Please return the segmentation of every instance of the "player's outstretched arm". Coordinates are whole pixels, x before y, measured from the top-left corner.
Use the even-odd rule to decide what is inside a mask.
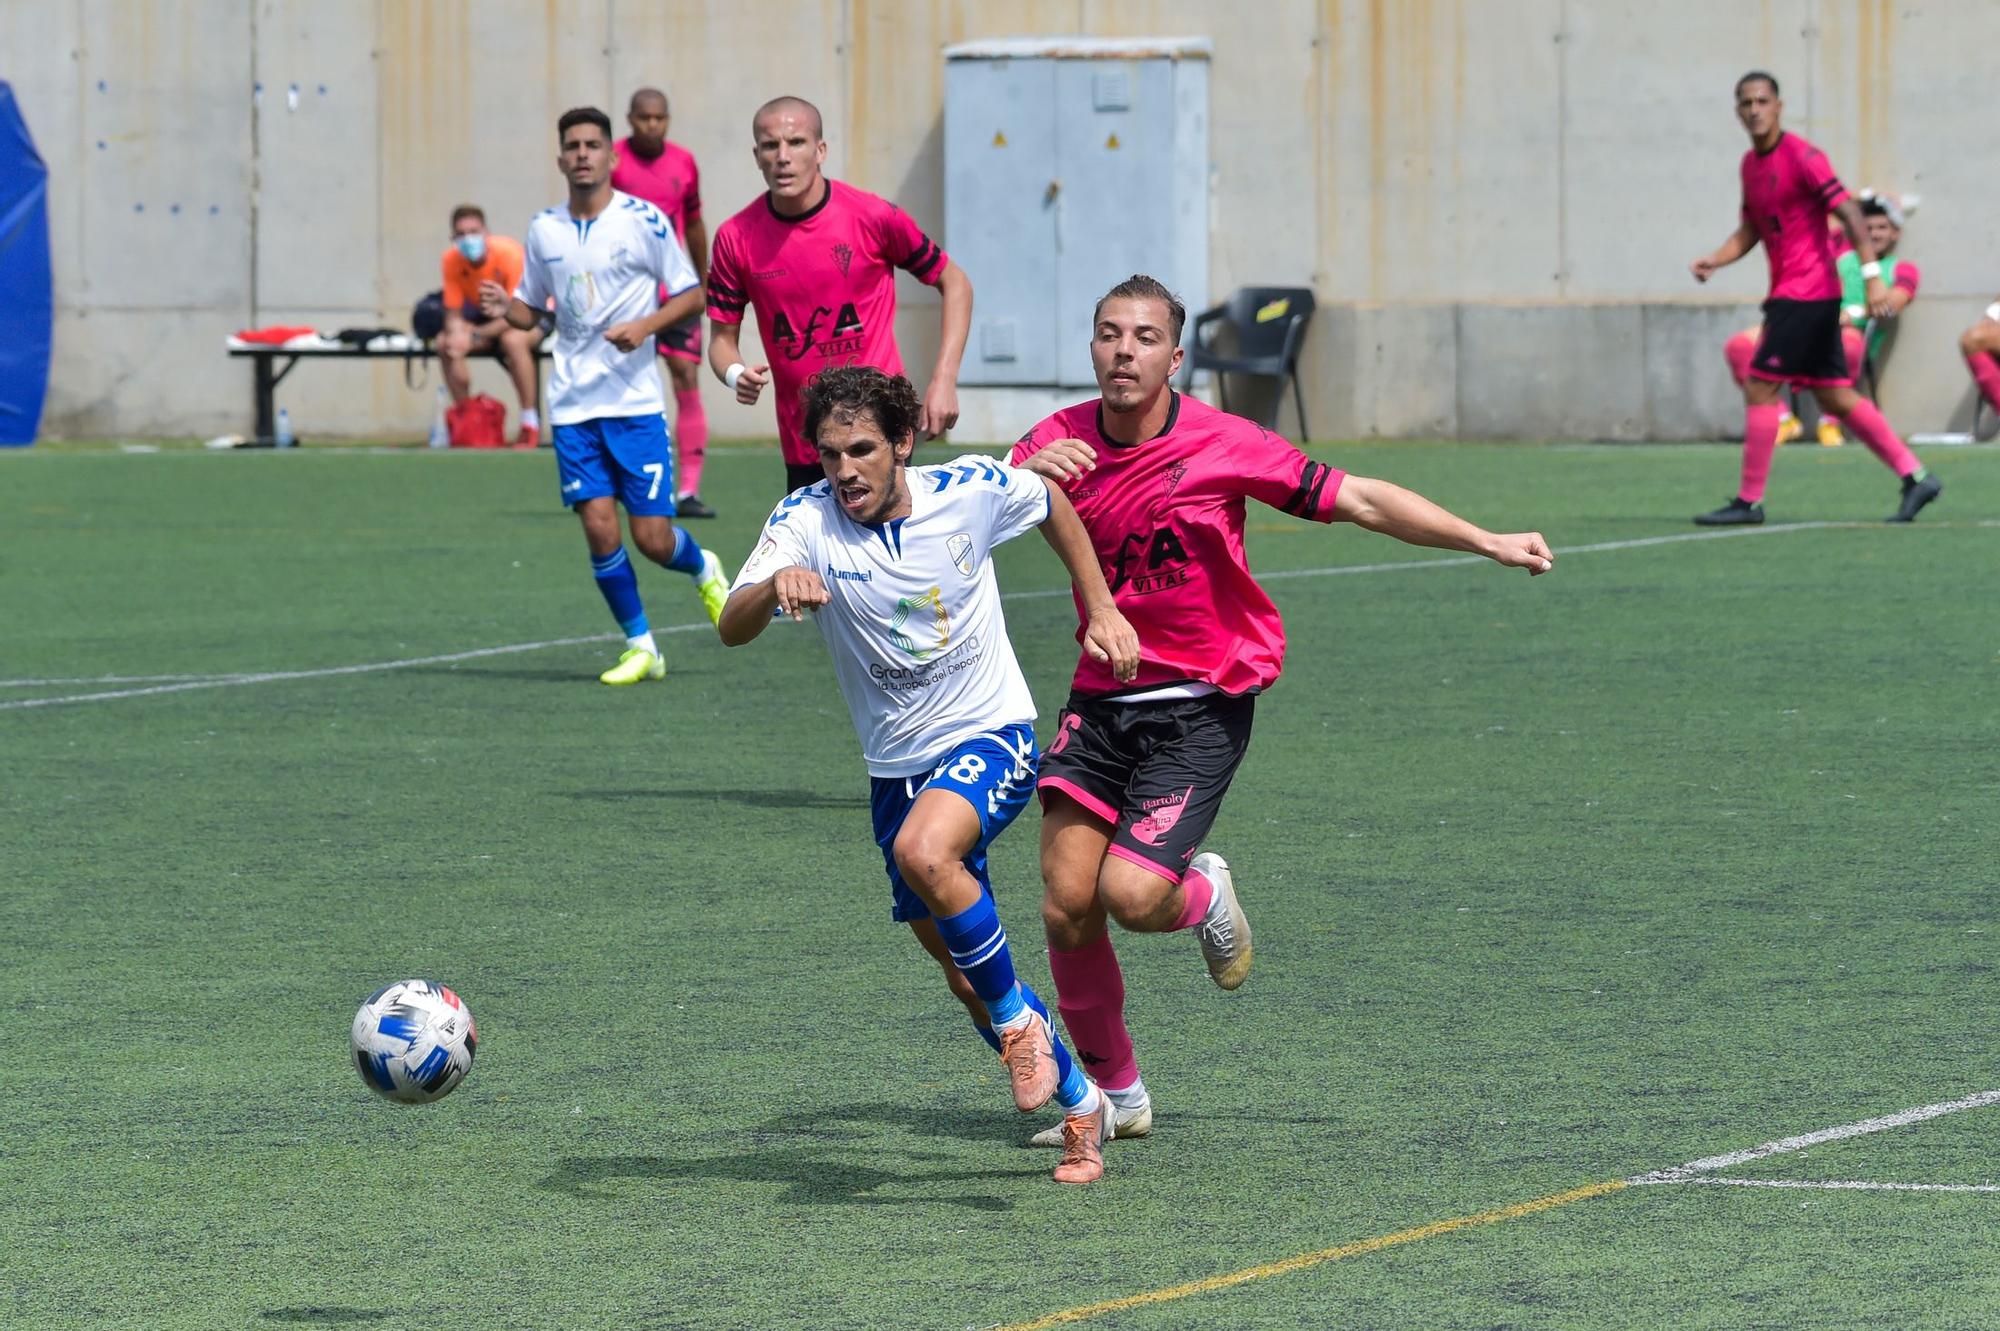
[[[1719,269],[1735,262],[1754,249],[1758,242],[1757,233],[1748,221],[1740,221],[1738,228],[1714,251],[1697,259],[1690,264],[1690,271],[1698,282],[1704,283]]]
[[[1506,566],[1526,568],[1534,576],[1551,570],[1555,558],[1539,532],[1495,534],[1468,522],[1418,494],[1382,480],[1350,475],[1344,477],[1335,500],[1333,516],[1413,545],[1459,550],[1484,556]]]
[[[1040,527],[1043,537],[1063,562],[1083,603],[1085,618],[1083,649],[1096,660],[1109,663],[1118,682],[1128,682],[1136,676],[1140,660],[1139,637],[1115,605],[1088,534],[1076,512],[1056,482],[1044,476],[1043,482],[1049,493],[1049,512]]]
[[[755,639],[770,624],[777,612],[801,622],[805,611],[814,611],[830,602],[830,596],[819,573],[799,566],[790,566],[755,584],[741,588],[730,595],[717,622],[718,634],[725,646],[743,645]]]

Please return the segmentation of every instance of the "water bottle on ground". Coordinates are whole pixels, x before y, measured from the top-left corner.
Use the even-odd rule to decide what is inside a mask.
[[[296,440],[287,409],[281,408],[277,415],[274,440],[275,448],[289,448],[295,446]]]
[[[449,432],[447,422],[448,393],[444,385],[439,385],[436,390],[435,411],[428,438],[428,447],[434,449],[444,449],[449,447]]]

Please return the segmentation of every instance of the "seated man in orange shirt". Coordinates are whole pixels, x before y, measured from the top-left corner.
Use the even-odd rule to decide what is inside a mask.
[[[453,242],[442,258],[445,323],[435,345],[453,403],[462,402],[472,394],[467,356],[498,350],[515,387],[520,404],[520,427],[514,446],[529,449],[539,444],[539,420],[533,357],[544,335],[543,329],[519,330],[501,318],[485,319],[479,308],[480,283],[491,280],[511,293],[520,284],[524,262],[523,246],[512,238],[488,234],[483,210],[474,204],[461,204],[452,213]]]

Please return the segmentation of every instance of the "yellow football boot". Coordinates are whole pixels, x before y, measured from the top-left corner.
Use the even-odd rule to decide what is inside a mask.
[[[719,619],[728,598],[729,580],[719,559],[712,550],[704,550],[702,569],[694,581],[705,610],[712,624],[719,623]]]
[[[618,664],[599,675],[600,683],[612,686],[632,685],[643,681],[663,679],[666,673],[663,658],[641,648],[629,648],[621,654]]]

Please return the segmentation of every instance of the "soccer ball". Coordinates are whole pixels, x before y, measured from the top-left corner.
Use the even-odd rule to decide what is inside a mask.
[[[457,1086],[472,1066],[476,1044],[476,1031],[471,1011],[450,988],[430,980],[414,979],[389,984],[364,1000],[353,1021],[350,1044],[362,1079],[376,1093],[400,1103],[428,1103],[441,1098]]]

